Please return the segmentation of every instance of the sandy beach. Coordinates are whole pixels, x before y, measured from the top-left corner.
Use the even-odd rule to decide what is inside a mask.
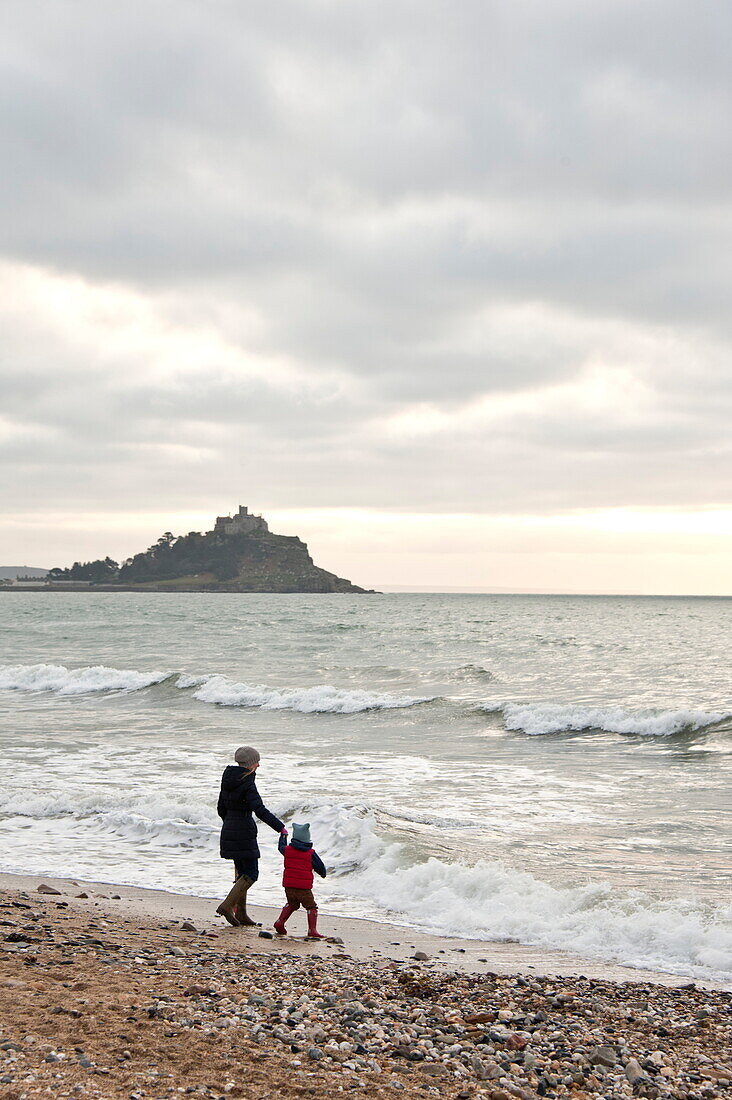
[[[214,900],[74,880],[1,875],[0,944],[3,950],[0,983],[0,1096],[18,1099],[43,1095],[147,1098],[181,1095],[266,1097],[338,1094],[351,1088],[365,1095],[525,1098],[540,1096],[635,1096],[712,1097],[725,1093],[732,1079],[732,995],[721,987],[525,947],[427,936],[401,927],[321,915],[327,942],[307,942],[295,916],[290,937],[267,939],[254,930],[231,929],[213,915]],[[251,912],[267,931],[275,912],[254,906]]]

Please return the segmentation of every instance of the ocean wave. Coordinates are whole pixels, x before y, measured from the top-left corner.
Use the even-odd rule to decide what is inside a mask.
[[[494,941],[512,941],[692,977],[725,980],[732,978],[732,909],[675,899],[665,902],[601,881],[578,886],[557,885],[500,862],[484,860],[472,865],[438,858],[416,859],[414,846],[389,839],[389,822],[372,806],[331,801],[274,801],[271,806],[286,821],[310,821],[314,844],[329,870],[322,887],[335,911],[341,906],[352,912],[355,902],[365,915],[445,935]],[[175,852],[186,853],[185,863],[177,862],[176,890],[185,890],[214,876],[206,869],[216,862],[218,823],[211,804],[189,800],[185,793],[172,797],[120,793],[89,796],[64,792],[22,792],[0,787],[0,813],[6,822],[13,817],[57,821],[66,836],[71,828],[86,851],[95,831],[122,840],[139,864],[141,853],[150,864],[150,883],[154,883]],[[265,895],[270,878],[276,902],[280,867],[273,836],[261,831]],[[125,869],[115,862],[117,876]],[[157,853],[166,853],[162,866]],[[103,862],[95,873],[104,875]]]
[[[130,693],[174,679],[175,686],[180,689],[194,689],[191,695],[199,701],[224,706],[257,708],[267,710],[288,710],[310,713],[352,714],[372,710],[402,709],[432,701],[435,696],[402,696],[356,689],[341,689],[327,684],[280,688],[236,682],[220,674],[190,675],[157,670],[149,672],[111,668],[102,665],[73,668],[52,664],[0,666],[0,690],[11,690],[35,693],[49,692],[64,696],[73,696],[94,693]]]
[[[255,686],[232,681],[220,674],[204,677],[180,676],[175,685],[180,688],[194,688],[193,697],[201,701],[226,706],[257,708],[267,710],[290,710],[305,713],[327,713],[350,714],[373,710],[406,708],[432,701],[433,697],[396,696],[359,690],[346,690],[327,685],[291,688],[275,688],[262,685]]]
[[[176,689],[191,690],[193,698],[208,704],[276,711],[286,710],[309,714],[353,714],[378,710],[405,709],[440,700],[440,695],[400,695],[368,690],[339,688],[328,684],[291,687],[279,687],[235,681],[221,674],[190,675],[161,670],[143,671],[98,665],[72,668],[56,664],[28,665],[0,665],[0,690],[55,694],[69,697],[90,694],[129,694],[171,681]],[[479,705],[479,711],[501,714],[506,730],[534,735],[601,730],[609,733],[648,736],[666,736],[700,730],[732,717],[729,712],[680,709],[635,711],[617,706],[586,706],[582,704],[489,702]],[[466,665],[454,671],[453,678],[479,679],[492,677],[489,671],[477,665]]]
[[[558,886],[498,862],[482,861],[472,866],[431,858],[418,863],[409,858],[405,846],[379,837],[376,814],[363,807],[336,805],[291,808],[295,820],[307,814],[318,851],[333,874],[336,891],[378,905],[385,916],[435,933],[497,941],[516,940],[525,943],[677,974],[724,980],[732,978],[732,907],[702,908],[695,902],[676,899],[666,902],[651,899],[639,891],[621,890],[606,882],[570,887]]]
[[[0,817],[6,820],[13,817],[29,818],[38,821],[73,819],[73,823],[96,828],[138,843],[154,842],[162,847],[183,848],[211,846],[220,825],[209,805],[195,805],[184,799],[179,800],[158,796],[151,798],[149,794],[88,796],[62,792],[17,791],[10,788],[0,788]]]
[[[71,669],[61,665],[47,664],[0,666],[0,690],[12,690],[30,692],[50,692],[65,696],[71,696],[102,692],[133,692],[162,682],[171,674],[166,671],[141,672],[134,670],[110,668],[100,665]]]
[[[696,731],[718,723],[729,717],[729,713],[682,709],[636,712],[619,707],[589,707],[578,705],[550,703],[519,704],[515,703],[489,704],[480,707],[488,713],[502,713],[505,729],[533,735],[599,730],[611,733],[645,736],[668,736],[688,731]]]

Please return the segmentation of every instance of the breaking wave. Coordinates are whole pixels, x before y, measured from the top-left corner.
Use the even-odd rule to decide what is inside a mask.
[[[160,670],[144,671],[114,668],[101,665],[72,668],[55,664],[0,665],[0,690],[79,696],[90,694],[129,694],[169,682],[176,689],[191,691],[192,697],[201,702],[220,706],[292,711],[308,714],[353,714],[375,710],[404,709],[432,702],[450,703],[449,699],[433,695],[397,695],[383,692],[337,687],[327,684],[291,687],[279,687],[235,681],[221,674],[192,675]],[[532,735],[598,730],[611,733],[647,736],[666,736],[705,729],[732,717],[731,713],[684,709],[634,711],[617,706],[589,707],[577,704],[496,702],[480,704],[479,711],[501,714],[505,730]],[[491,673],[480,666],[469,665],[457,670],[454,678],[491,678]],[[454,705],[475,708],[475,703],[453,700]]]
[[[13,817],[29,818],[38,821],[68,819],[74,824],[100,829],[136,843],[153,842],[162,847],[183,848],[211,846],[219,829],[210,807],[163,796],[150,797],[149,793],[136,795],[105,795],[91,796],[57,792],[26,792],[5,788],[0,790],[0,817],[7,819]]]
[[[102,665],[71,669],[61,665],[49,664],[0,666],[0,690],[12,690],[32,692],[52,692],[60,695],[69,696],[100,692],[133,692],[162,682],[171,674],[166,671],[141,672],[133,670],[110,668]]]
[[[36,693],[49,692],[64,696],[83,695],[89,693],[130,693],[171,680],[177,689],[192,690],[193,697],[202,702],[224,706],[318,713],[351,714],[373,710],[406,708],[431,701],[434,697],[399,696],[362,690],[340,689],[330,685],[277,688],[264,685],[254,685],[233,681],[222,675],[214,674],[201,676],[177,675],[168,671],[143,672],[97,666],[71,669],[61,665],[39,665],[0,666],[0,690],[12,690]]]
[[[326,881],[347,898],[357,897],[380,908],[383,918],[409,924],[431,932],[496,941],[510,940],[677,974],[726,980],[732,977],[732,906],[705,908],[690,900],[657,901],[638,891],[621,890],[606,881],[564,888],[498,862],[450,863],[433,857],[417,863],[409,859],[403,844],[385,842],[378,834],[378,815],[361,807],[337,805],[301,809],[310,821],[316,846],[335,879]]]
[[[559,886],[500,862],[485,860],[472,864],[416,856],[414,845],[387,839],[394,822],[406,825],[411,818],[367,806],[337,802],[281,803],[272,806],[286,821],[309,820],[317,850],[328,867],[328,879],[318,885],[324,911],[355,913],[440,934],[494,941],[512,941],[665,972],[725,981],[732,978],[732,909],[676,899],[665,902],[600,881],[577,886]],[[147,852],[143,860],[124,868],[139,885],[169,886],[177,891],[216,890],[220,878],[215,865],[218,823],[210,804],[188,800],[186,795],[150,798],[149,794],[103,794],[88,796],[48,792],[26,793],[0,787],[0,814],[6,822],[12,817],[57,821],[53,829],[96,830],[120,839],[131,853]],[[267,830],[262,830],[263,875],[259,885],[261,901],[277,904],[280,892],[280,860]],[[167,866],[175,868],[177,877],[166,880]],[[170,862],[177,850],[185,860]],[[165,863],[154,856],[159,851]]]
[[[501,713],[507,730],[533,735],[599,730],[611,733],[646,736],[666,736],[703,729],[730,717],[729,713],[682,709],[635,712],[618,707],[585,707],[578,705],[547,703],[525,704],[507,703],[503,704],[486,704],[481,708],[492,713]]]
[[[431,701],[429,697],[402,697],[359,690],[346,690],[327,685],[293,688],[275,688],[264,686],[253,686],[232,681],[221,675],[202,677],[180,676],[175,685],[180,688],[194,688],[193,697],[204,702],[227,706],[257,708],[267,710],[290,710],[305,713],[328,713],[351,714],[371,710],[405,708]]]

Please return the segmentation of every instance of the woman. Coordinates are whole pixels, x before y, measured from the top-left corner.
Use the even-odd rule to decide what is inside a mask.
[[[257,843],[257,828],[252,813],[280,834],[287,834],[284,824],[264,806],[255,783],[255,773],[260,763],[260,753],[252,747],[239,747],[234,754],[236,766],[228,765],[223,773],[217,811],[223,821],[220,843],[221,858],[233,860],[235,871],[233,888],[216,910],[233,926],[257,924],[246,913],[246,893],[258,877],[258,861],[260,853]]]

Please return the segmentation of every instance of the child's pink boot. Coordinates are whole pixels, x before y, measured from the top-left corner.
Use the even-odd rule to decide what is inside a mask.
[[[286,904],[283,908],[278,919],[274,923],[274,928],[279,935],[286,935],[287,933],[285,926],[286,922],[295,910],[293,906]]]
[[[318,908],[312,908],[307,911],[308,919],[308,938],[313,939],[322,939],[323,937],[317,930],[317,926]]]

